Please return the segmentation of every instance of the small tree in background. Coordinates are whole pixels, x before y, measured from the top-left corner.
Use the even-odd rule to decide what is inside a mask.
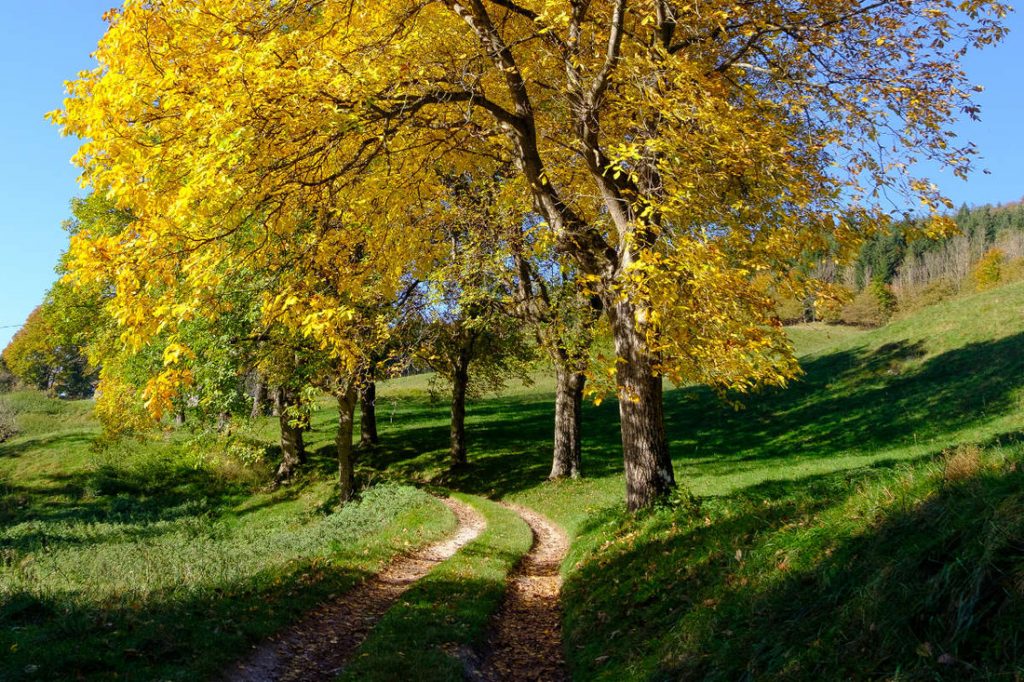
[[[467,464],[467,454],[465,421],[467,400],[501,390],[513,376],[527,381],[526,368],[535,356],[516,320],[495,314],[459,310],[441,315],[429,323],[428,340],[422,356],[436,374],[435,380],[451,390],[450,463],[453,468]]]
[[[976,266],[973,273],[975,285],[978,291],[983,291],[995,287],[1001,282],[1005,259],[1005,254],[1001,249],[994,247],[988,249]]]
[[[894,314],[897,308],[898,303],[897,298],[886,281],[880,278],[873,279],[869,288],[872,296],[873,294],[880,310],[886,320]]]
[[[2,354],[4,362],[14,376],[25,384],[47,392],[51,396],[73,399],[91,396],[95,386],[96,374],[85,356],[82,348],[68,341],[51,322],[52,309],[47,306],[38,306],[29,316],[24,325],[14,336]]]

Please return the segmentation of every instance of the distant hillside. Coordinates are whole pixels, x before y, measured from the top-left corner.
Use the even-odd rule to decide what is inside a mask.
[[[905,314],[961,294],[977,292],[1024,278],[1024,202],[1019,201],[1000,205],[987,205],[971,208],[964,205],[953,216],[959,233],[943,239],[908,238],[920,228],[922,219],[899,222],[886,232],[875,234],[863,244],[856,259],[846,266],[840,266],[829,256],[818,261],[816,277],[837,286],[849,296],[849,303],[839,310],[832,306],[822,309],[815,305],[815,297],[793,299],[779,298],[777,310],[779,317],[787,324],[813,321],[838,322],[859,326],[879,326],[898,314]]]
[[[1000,205],[986,205],[970,208],[963,204],[954,216],[960,234],[943,240],[907,240],[905,235],[908,227],[916,226],[914,221],[898,223],[890,233],[877,235],[864,244],[850,274],[857,289],[861,289],[874,279],[890,284],[897,282],[901,275],[907,277],[907,269],[924,261],[931,254],[937,254],[952,248],[966,248],[974,262],[988,249],[996,245],[1014,243],[1008,258],[1018,258],[1024,255],[1019,247],[1024,230],[1024,202],[1018,201]]]

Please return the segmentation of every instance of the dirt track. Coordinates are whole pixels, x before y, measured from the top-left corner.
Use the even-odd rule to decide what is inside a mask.
[[[458,518],[458,526],[455,534],[445,540],[395,560],[380,573],[338,599],[322,605],[293,626],[256,646],[251,654],[225,674],[223,679],[229,682],[315,681],[334,680],[377,622],[397,599],[436,565],[449,558],[479,535],[486,525],[484,518],[470,506],[450,498],[443,501]]]
[[[470,678],[492,682],[509,682],[532,681],[557,682],[569,679],[562,651],[560,595],[561,586],[560,567],[568,548],[567,538],[559,528],[543,516],[527,508],[505,504],[527,522],[534,534],[534,544],[511,578],[504,605],[496,618],[487,649],[478,669],[470,672]]]

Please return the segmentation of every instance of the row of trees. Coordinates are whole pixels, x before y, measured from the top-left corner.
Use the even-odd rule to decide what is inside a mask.
[[[50,395],[71,398],[91,397],[95,386],[96,376],[78,344],[59,329],[60,318],[50,306],[39,306],[31,312],[24,324],[4,350],[0,367],[0,393],[13,388],[16,381],[24,385],[45,391]]]
[[[108,313],[115,291],[107,282],[81,288],[58,282],[3,352],[20,381],[68,399],[92,395],[98,377],[103,377],[97,408],[108,435],[117,436],[152,429],[163,417],[183,426],[187,417],[223,430],[233,418],[279,416],[282,457],[276,480],[287,480],[305,460],[304,432],[309,428],[311,410],[321,390],[336,394],[340,408],[339,471],[344,497],[352,491],[351,446],[355,404],[360,404],[360,444],[367,447],[378,443],[375,408],[376,380],[396,375],[413,365],[434,370],[451,389],[451,466],[467,464],[465,418],[467,397],[501,388],[512,376],[526,379],[540,349],[549,349],[561,386],[572,384],[571,403],[559,403],[558,415],[569,424],[558,429],[552,477],[580,475],[580,416],[589,342],[594,315],[572,320],[578,285],[526,243],[519,224],[499,232],[475,187],[466,176],[452,180],[445,253],[422,280],[411,278],[393,300],[379,301],[361,318],[376,323],[378,344],[364,357],[357,373],[347,373],[332,366],[332,359],[306,337],[261,321],[253,293],[268,285],[268,279],[237,281],[222,291],[221,311],[214,321],[196,316],[177,328],[174,344],[159,335],[139,348],[127,348],[119,334],[120,326]],[[84,230],[119,235],[132,228],[134,217],[97,193],[72,203],[74,218],[65,225],[73,237]],[[169,365],[180,384],[170,394],[160,395]],[[578,347],[571,348],[551,334],[562,324]],[[505,258],[517,261],[515,272],[496,266]],[[571,376],[566,376],[566,365],[573,362]]]
[[[957,229],[957,235],[935,240],[916,240],[908,238],[919,226],[919,221],[910,220],[894,225],[890,231],[872,236],[862,247],[852,269],[855,286],[862,288],[875,279],[890,285],[902,276],[905,279],[919,279],[918,284],[926,284],[939,278],[960,279],[965,277],[970,266],[996,244],[1024,234],[1024,201],[996,206],[986,205],[970,208],[963,204],[952,217]],[[932,272],[915,278],[910,270],[924,265],[936,255],[948,254],[955,251],[959,257],[946,259],[963,261],[951,265],[945,272]]]
[[[221,0],[127,1],[97,48],[98,68],[79,77],[54,121],[85,140],[77,157],[85,182],[133,216],[124,230],[84,229],[71,237],[69,282],[105,291],[104,311],[119,331],[107,354],[127,366],[148,352],[162,361],[144,389],[149,409],[159,415],[200,381],[190,363],[208,339],[258,339],[252,361],[266,374],[294,375],[337,396],[342,415],[338,443],[343,490],[354,405],[366,378],[401,355],[405,292],[422,294],[427,318],[460,317],[444,361],[453,378],[453,425],[470,353],[493,357],[489,338],[505,322],[530,332],[554,360],[559,377],[559,437],[571,472],[578,464],[578,422],[589,334],[599,314],[612,339],[616,356],[608,371],[619,399],[627,504],[632,510],[652,503],[675,485],[662,410],[662,378],[740,391],[789,381],[799,370],[777,319],[770,293],[815,286],[809,265],[823,252],[847,256],[867,230],[888,220],[875,199],[891,189],[915,195],[934,210],[944,205],[934,186],[906,175],[916,158],[929,158],[966,174],[973,150],[950,142],[949,128],[960,112],[976,113],[958,60],[966,49],[998,41],[1006,8],[997,2],[716,2],[681,5],[665,0],[441,0],[430,2],[390,0],[361,8],[340,0],[240,3]],[[106,359],[100,386],[115,378]]]
[[[909,218],[895,222],[888,229],[877,231],[866,239],[853,261],[842,266],[830,255],[824,255],[814,269],[814,276],[837,285],[850,301],[846,306],[820,309],[813,296],[779,298],[777,311],[786,322],[821,321],[868,325],[884,324],[897,309],[909,310],[935,303],[965,290],[973,290],[1021,276],[1019,261],[1024,258],[1024,201],[1000,205],[986,205],[970,208],[964,205],[948,216],[956,228],[954,234],[932,239],[919,238],[923,229],[927,227],[927,219]]]

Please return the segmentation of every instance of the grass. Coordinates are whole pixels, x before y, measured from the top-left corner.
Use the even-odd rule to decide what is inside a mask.
[[[409,377],[379,387],[381,446],[360,455],[359,474],[365,484],[407,479],[532,506],[564,526],[573,544],[564,568],[566,656],[578,679],[784,678],[1020,679],[1024,584],[1024,283],[944,302],[872,331],[810,325],[790,329],[806,374],[790,387],[745,397],[743,411],[728,408],[706,389],[688,385],[666,391],[666,418],[678,478],[702,503],[668,505],[637,515],[625,514],[616,404],[612,401],[584,410],[584,481],[548,482],[553,400],[550,377],[471,404],[468,416],[470,467],[447,471],[447,406],[430,398],[426,377]],[[23,415],[21,436],[0,446],[0,599],[0,678],[43,678],[112,675],[191,679],[211,674],[255,638],[272,631],[326,595],[347,588],[403,546],[439,536],[453,523],[425,494],[386,482],[359,505],[331,515],[333,413],[329,408],[315,414],[310,471],[294,486],[272,493],[253,490],[253,472],[209,463],[197,468],[170,442],[92,453],[93,427],[83,403],[57,403],[24,393],[11,398]],[[478,641],[499,601],[505,576],[529,542],[517,519],[481,501],[493,528],[408,593],[367,642],[347,675],[380,680],[411,673],[453,680],[461,674],[460,648]]]
[[[211,677],[256,641],[271,634],[330,595],[350,588],[402,550],[440,538],[454,527],[455,519],[437,500],[412,487],[387,484],[368,489],[360,502],[333,512],[331,480],[312,473],[290,488],[263,492],[252,472],[209,464],[198,467],[179,442],[132,443],[98,452],[91,446],[96,433],[87,402],[64,403],[26,392],[8,397],[17,410],[22,434],[0,448],[0,679],[146,678],[191,680]]]
[[[631,520],[609,520],[589,531],[604,538],[600,553],[591,553],[571,571],[566,590],[568,652],[578,679],[650,679],[1016,679],[1024,670],[1024,468],[1024,449],[1016,446],[977,454],[977,463],[959,476],[947,477],[948,458],[828,474],[794,482],[771,482],[707,501],[698,515],[665,508]]]
[[[1003,517],[993,511],[1018,482],[1018,442],[1024,432],[1024,283],[941,303],[873,331],[810,324],[790,329],[806,374],[789,388],[745,397],[745,409],[735,412],[702,387],[682,386],[666,392],[666,418],[678,480],[704,501],[704,512],[696,520],[685,505],[631,518],[624,512],[617,407],[613,401],[585,408],[584,481],[548,482],[553,396],[549,378],[470,405],[468,418],[470,466],[453,474],[446,470],[446,407],[430,400],[423,377],[397,380],[379,387],[382,446],[366,464],[382,472],[519,502],[551,516],[569,532],[573,548],[565,565],[567,654],[578,678],[643,679],[762,675],[814,680],[833,668],[857,675],[902,678],[1014,675],[1020,624],[993,630],[998,613],[1018,613],[1019,593],[1006,592],[1006,603],[990,600],[978,612],[951,606],[974,598],[964,585],[992,584],[977,576],[1019,570],[1024,539],[986,532]],[[982,472],[954,486],[935,476],[946,451],[966,444],[981,448]],[[945,577],[921,590],[902,590],[901,582],[918,576],[900,562],[916,562]],[[793,570],[794,584],[780,579],[767,555],[781,551],[805,568]],[[904,506],[857,507],[900,489]],[[887,604],[899,604],[908,621],[882,620]],[[835,623],[820,614],[846,608]],[[836,654],[864,660],[840,665]],[[853,636],[861,626],[876,635]]]
[[[413,670],[418,681],[458,681],[464,679],[464,664],[462,658],[468,650],[483,643],[492,614],[496,612],[504,595],[508,573],[531,547],[532,535],[528,526],[513,512],[493,502],[475,496],[455,495],[484,515],[488,525],[480,536],[449,560],[438,566],[403,596],[400,602],[390,609],[361,648],[341,679],[373,682],[407,679]]]

